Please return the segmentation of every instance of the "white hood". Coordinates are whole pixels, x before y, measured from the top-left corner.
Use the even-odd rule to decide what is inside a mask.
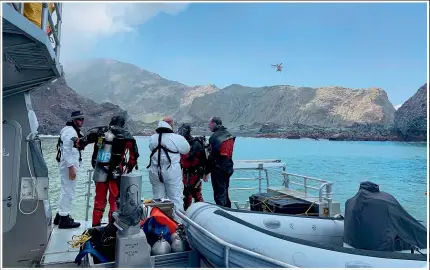
[[[161,120],[161,121],[158,122],[158,128],[167,128],[171,130],[173,130],[173,128],[166,122]]]

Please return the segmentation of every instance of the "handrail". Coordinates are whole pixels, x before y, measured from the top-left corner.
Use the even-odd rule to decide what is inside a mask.
[[[328,201],[331,200],[332,190],[333,183],[329,181],[313,177],[306,176],[298,174],[288,173],[284,171],[282,173],[284,176],[284,185],[286,188],[290,188],[290,184],[292,184],[304,187],[304,193],[307,194],[309,189],[317,190],[319,193],[319,202],[322,202],[324,200]],[[300,183],[293,181],[290,180],[290,176],[303,178],[303,183]],[[321,183],[321,185],[319,186],[313,186],[308,184],[308,180],[310,180]],[[324,187],[326,195],[324,197],[323,195]]]
[[[17,3],[13,2],[15,3],[11,3],[15,9],[16,10],[20,13],[23,14],[24,10],[24,3]]]
[[[61,43],[60,41],[61,37],[62,14],[62,10],[63,4],[55,2],[53,3],[55,8],[56,18],[56,23],[54,23],[51,13],[49,11],[48,3],[42,3],[42,10],[40,20],[41,18],[41,23],[40,27],[42,31],[46,33],[46,28],[49,23],[55,44],[54,49],[55,55],[55,59],[54,57],[55,64],[58,64],[59,62]],[[11,3],[17,12],[24,16],[24,3]]]
[[[238,163],[281,163],[281,160],[277,159],[263,159],[261,160],[236,160],[233,162]]]
[[[306,176],[305,176],[298,174],[289,173],[283,172],[283,174],[287,174],[291,176],[293,176],[305,178],[316,181],[324,183],[328,183],[329,181],[317,178]]]
[[[49,12],[48,3],[43,3],[42,8],[42,20],[41,27],[43,31],[46,31],[46,27],[48,23],[51,29],[55,43],[54,50],[56,54],[55,58],[55,62],[59,64],[60,46],[61,48],[60,38],[61,34],[62,16],[62,3],[54,3],[55,11],[57,14],[57,21],[54,25],[51,13]]]
[[[224,256],[225,254],[225,267],[229,269],[229,255],[231,250],[253,257],[256,259],[265,261],[272,264],[285,268],[293,268],[297,267],[274,259],[268,257],[254,252],[237,246],[233,244],[227,242],[216,236],[199,225],[189,218],[180,210],[175,208],[175,213],[186,223],[185,226],[190,225],[194,228],[198,230],[206,236],[212,239],[212,240],[225,247]]]
[[[332,189],[333,183],[329,181],[313,177],[290,173],[286,173],[286,167],[282,165],[282,171],[281,173],[284,177],[283,184],[286,188],[290,188],[290,184],[304,187],[305,191],[304,192],[307,197],[310,198],[308,194],[308,189],[317,190],[319,195],[314,198],[317,198],[319,203],[326,201],[328,205],[328,215],[330,216],[332,212]],[[240,177],[236,178],[232,177],[231,180],[258,180],[258,187],[240,187],[230,188],[230,190],[256,190],[257,188],[260,194],[262,191],[262,182],[264,178],[266,181],[266,189],[270,188],[270,181],[267,167],[264,169],[264,163],[281,163],[281,160],[275,160],[268,159],[264,160],[255,160],[254,162],[251,160],[235,160],[234,163],[255,163],[259,166],[252,168],[235,168],[235,171],[248,170],[258,170],[258,177],[250,178],[252,177],[246,178]],[[87,202],[85,220],[88,221],[89,212],[90,206],[89,202],[91,194],[91,184],[92,180],[91,178],[93,169],[87,170],[88,178],[87,195]],[[249,202],[241,204],[237,201],[231,201],[238,209],[241,209],[249,207]],[[303,183],[294,182],[289,179],[290,176],[303,178]],[[321,183],[319,186],[310,185],[308,181],[309,180]],[[262,174],[264,172],[264,177]]]
[[[88,179],[87,185],[86,202],[85,221],[88,221],[89,212],[90,206],[91,188],[92,177],[91,177],[94,170],[93,169],[89,169],[88,171],[87,169]]]

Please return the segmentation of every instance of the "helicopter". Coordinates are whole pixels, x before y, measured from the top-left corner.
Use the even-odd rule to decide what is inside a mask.
[[[281,72],[282,70],[282,63],[279,64],[271,65],[272,67],[276,67],[277,70],[275,71],[279,72],[277,71]]]

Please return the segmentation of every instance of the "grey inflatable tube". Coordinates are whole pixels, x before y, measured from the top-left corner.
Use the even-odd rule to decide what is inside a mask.
[[[305,218],[298,216],[276,215],[281,226],[272,226],[272,229],[268,228],[273,222],[263,223],[274,216],[250,212],[228,210],[208,203],[194,203],[186,212],[186,216],[196,224],[226,242],[257,253],[275,260],[299,267],[310,268],[347,268],[351,267],[358,268],[370,267],[381,268],[419,268],[427,266],[426,255],[394,252],[385,252],[361,250],[325,243],[318,243],[308,239],[313,239],[312,232],[312,224],[325,229],[315,234],[317,239],[323,239],[327,242],[337,239],[339,231],[336,227],[340,221],[336,220],[334,227],[331,219]],[[191,245],[210,261],[218,267],[225,267],[225,248],[202,233],[192,226],[186,226],[188,239]],[[250,268],[276,267],[263,261],[239,252],[230,251],[229,258],[229,267]],[[296,232],[288,229],[290,223],[294,224],[293,228],[300,229]]]
[[[192,219],[196,215],[204,211],[206,215],[212,214],[217,210],[222,210],[244,221],[266,230],[286,236],[290,236],[305,240],[313,241],[324,244],[330,244],[338,246],[343,246],[343,241],[344,223],[343,219],[325,218],[317,217],[280,214],[263,212],[253,212],[245,210],[240,210],[225,208],[209,203],[194,203],[187,211],[187,215]]]

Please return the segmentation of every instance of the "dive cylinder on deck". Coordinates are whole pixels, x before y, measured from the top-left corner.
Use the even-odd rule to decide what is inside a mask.
[[[111,160],[112,154],[112,147],[115,136],[110,129],[103,134],[98,139],[97,143],[99,148],[94,172],[93,175],[93,180],[96,182],[106,182],[109,172],[109,165]]]
[[[185,251],[189,249],[189,246],[186,237],[184,227],[182,224],[179,224],[177,229],[171,236],[171,250],[174,254],[176,252],[181,252]]]
[[[151,251],[151,255],[155,256],[156,255],[162,255],[167,254],[171,252],[171,246],[168,241],[164,238],[163,234],[162,233],[158,241],[153,244]]]

